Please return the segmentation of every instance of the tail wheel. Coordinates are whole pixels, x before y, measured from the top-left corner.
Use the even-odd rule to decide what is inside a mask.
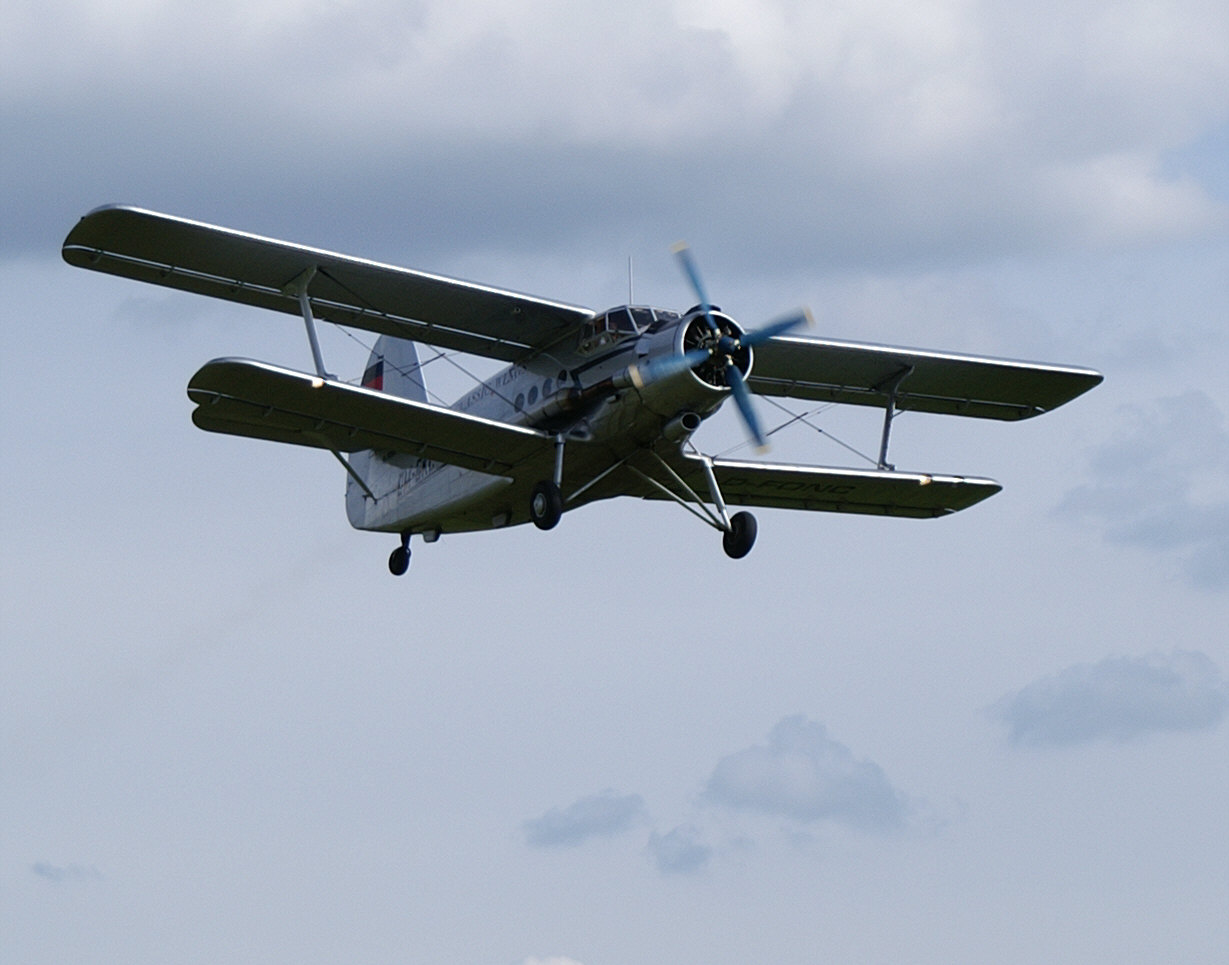
[[[410,552],[408,548],[404,547],[397,547],[390,555],[388,563],[390,572],[395,576],[402,576],[407,572],[410,561]]]
[[[535,486],[532,493],[530,503],[530,514],[533,522],[539,529],[546,530],[554,528],[558,523],[561,517],[563,509],[563,500],[558,486],[552,481],[542,481]]]
[[[723,535],[723,547],[726,555],[733,559],[740,559],[746,556],[753,547],[757,534],[757,523],[755,517],[749,512],[741,511],[732,516],[730,520],[730,530]]]
[[[401,534],[401,545],[391,553],[388,562],[390,572],[395,576],[402,576],[407,572],[410,562],[411,553],[409,545],[411,535],[408,531]]]

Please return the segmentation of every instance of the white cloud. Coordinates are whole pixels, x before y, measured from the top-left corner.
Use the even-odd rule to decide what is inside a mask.
[[[1036,681],[1001,699],[991,710],[991,715],[1006,725],[1011,742],[1023,745],[1073,745],[1102,739],[1125,741],[1160,732],[1203,730],[1217,726],[1229,709],[1229,686],[1212,660],[1202,652],[1177,650],[1168,655],[1154,654],[1139,658],[1111,657],[1094,664],[1079,664]]]
[[[856,759],[848,747],[829,738],[823,725],[796,714],[780,721],[770,733],[766,744],[751,746],[720,759],[709,780],[704,794],[709,802],[731,808],[789,818],[807,824],[820,821],[830,821],[865,830],[885,831],[903,826],[910,812],[905,797],[891,785],[882,769],[872,761]]]
[[[1157,400],[1152,405],[1124,407],[1118,414],[1119,425],[1108,440],[1093,450],[1090,459],[1090,481],[1068,493],[1056,511],[1099,528],[1110,541],[1176,555],[1190,584],[1210,590],[1229,590],[1229,435],[1222,412],[1204,392],[1194,391]]]
[[[583,965],[579,961],[565,956],[551,956],[546,958],[534,957],[529,957],[524,959],[522,965]]]
[[[628,830],[645,817],[645,804],[639,794],[623,795],[608,789],[600,793],[581,798],[564,808],[552,808],[539,817],[525,821],[523,825],[528,843],[535,847],[569,847],[578,845],[593,837],[612,837]]]

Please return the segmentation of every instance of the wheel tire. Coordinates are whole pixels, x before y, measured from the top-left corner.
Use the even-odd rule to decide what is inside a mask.
[[[741,559],[749,553],[755,542],[758,528],[755,517],[749,512],[742,511],[737,513],[730,519],[731,529],[723,535],[723,548],[727,556],[733,559]]]
[[[552,481],[543,481],[534,486],[530,502],[530,515],[533,522],[539,529],[546,530],[554,528],[558,523],[561,517],[563,509],[563,500],[558,486]]]
[[[390,555],[388,562],[390,572],[395,576],[401,576],[405,574],[409,568],[410,558],[410,550],[406,547],[402,546],[396,548]]]

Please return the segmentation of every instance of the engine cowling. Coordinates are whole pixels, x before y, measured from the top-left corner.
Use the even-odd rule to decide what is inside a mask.
[[[719,388],[728,388],[727,371],[727,357],[731,359],[745,380],[749,376],[753,362],[753,353],[750,347],[742,346],[739,342],[746,333],[731,317],[714,308],[709,314],[716,326],[716,332],[712,329],[703,313],[695,310],[680,327],[679,353],[685,353],[699,348],[710,352],[710,358],[693,367],[691,371],[696,377],[707,385]],[[716,350],[723,340],[733,349],[729,353]]]

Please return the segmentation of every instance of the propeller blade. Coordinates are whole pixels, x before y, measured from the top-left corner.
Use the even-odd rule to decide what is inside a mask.
[[[735,401],[745,424],[755,443],[758,450],[762,452],[767,449],[767,443],[761,429],[751,401],[751,394],[739,369],[732,359],[727,358],[726,375],[727,383],[731,390]]]
[[[809,310],[803,309],[799,313],[784,317],[763,327],[747,333],[739,339],[739,344],[743,347],[753,347],[800,326],[810,326],[812,322],[812,317]]]
[[[707,325],[715,334],[718,330],[716,323],[711,314],[711,304],[709,300],[695,260],[691,253],[690,247],[684,241],[674,245],[673,250],[690,281],[704,315]]]

